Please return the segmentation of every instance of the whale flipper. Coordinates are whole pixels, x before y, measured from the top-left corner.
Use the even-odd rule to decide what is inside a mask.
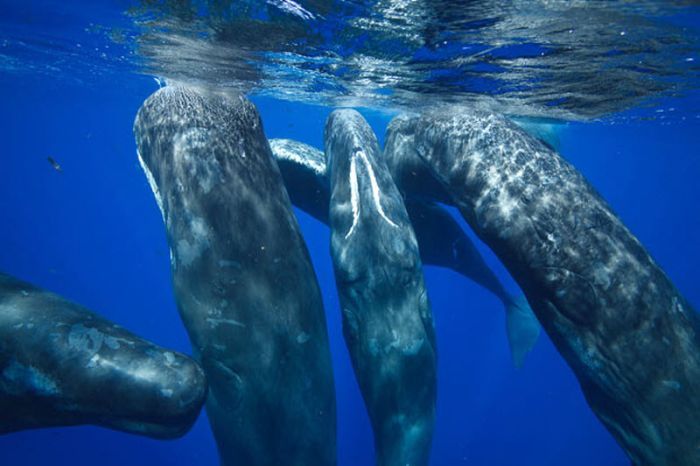
[[[524,296],[520,296],[509,301],[506,305],[506,327],[510,350],[513,363],[516,368],[521,368],[527,355],[535,345],[539,337],[540,331],[540,325],[528,302]]]

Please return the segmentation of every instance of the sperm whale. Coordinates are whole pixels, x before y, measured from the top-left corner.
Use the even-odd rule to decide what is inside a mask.
[[[285,465],[296,466],[335,465],[335,401],[329,346],[320,292],[313,268],[255,107],[244,98],[200,89],[166,86],[149,97],[138,112],[134,127],[140,160],[162,214],[171,251],[171,270],[179,311],[210,383],[207,410],[223,465]]]
[[[637,466],[687,466],[700,464],[700,318],[652,258],[585,178],[557,153],[502,116],[488,113],[456,111],[449,113],[443,111],[414,117],[395,117],[387,132],[411,148],[416,167],[433,178],[439,189],[448,194],[477,235],[499,256],[525,293],[541,323],[577,377],[590,407]]]
[[[0,273],[0,434],[35,428],[91,424],[155,438],[172,438],[181,436],[190,429],[203,405],[207,389],[204,373],[197,363],[185,355],[159,347],[134,335],[125,329],[66,299],[11,276]]]
[[[428,465],[434,425],[436,389],[436,351],[433,321],[422,274],[417,242],[401,197],[383,161],[375,135],[360,114],[351,109],[335,110],[327,120],[325,131],[325,146],[328,157],[330,194],[329,222],[331,230],[331,253],[343,317],[343,331],[358,382],[371,420],[375,440],[377,464],[381,466]]]
[[[503,304],[506,311],[506,328],[513,362],[516,367],[522,367],[526,356],[535,344],[539,335],[539,325],[527,302],[521,297],[515,297],[509,294],[493,272],[487,265],[475,246],[449,212],[433,201],[405,196],[405,206],[419,245],[422,264],[448,268],[475,282],[495,295]],[[270,145],[277,161],[288,193],[293,204],[323,223],[328,224],[329,183],[325,156],[322,151],[300,142],[288,139],[271,139]],[[396,166],[392,174],[400,171],[402,167]],[[427,181],[432,180],[432,176],[427,174]]]

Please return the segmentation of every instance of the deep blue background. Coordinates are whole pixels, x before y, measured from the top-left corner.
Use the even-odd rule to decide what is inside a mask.
[[[124,79],[96,78],[85,86],[24,76],[0,75],[0,270],[32,282],[86,306],[158,344],[189,353],[189,345],[174,304],[169,274],[169,258],[161,217],[136,157],[131,125],[141,102],[157,87],[151,78],[132,76]],[[625,466],[629,463],[606,431],[588,409],[574,377],[544,334],[521,371],[511,367],[501,306],[494,297],[453,272],[429,267],[424,271],[436,321],[439,350],[439,385],[438,420],[433,451],[433,465]],[[656,120],[621,124],[570,124],[561,135],[561,152],[597,187],[694,305],[700,304],[697,268],[700,263],[699,175],[700,120],[692,114],[670,126]],[[216,451],[204,414],[192,430],[181,440],[162,442],[91,427],[40,430],[0,436],[0,463],[4,466],[62,464],[81,465],[217,465]],[[335,367],[339,423],[339,465],[371,465],[373,456],[369,425],[342,340],[338,306],[329,254],[329,230],[303,214],[298,216],[313,258],[325,301]],[[322,128],[330,109],[256,98],[268,137],[290,137],[322,147]],[[363,111],[382,140],[389,115]],[[513,284],[490,253],[482,248],[490,262],[514,290]],[[63,173],[55,172],[46,160],[49,155],[62,164]]]

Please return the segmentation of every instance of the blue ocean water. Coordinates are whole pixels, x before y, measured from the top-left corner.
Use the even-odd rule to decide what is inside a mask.
[[[127,58],[123,66],[107,58],[101,69],[101,54],[131,53],[128,40],[110,41],[93,32],[99,26],[125,26],[132,18],[121,14],[126,5],[90,5],[4,1],[0,37],[4,49],[18,47],[19,37],[35,37],[36,44],[0,54],[0,270],[44,287],[97,312],[157,344],[190,354],[191,350],[173,298],[167,245],[161,216],[137,160],[132,125],[139,106],[159,86],[150,73],[132,69],[137,59]],[[425,266],[425,276],[436,322],[439,358],[437,423],[432,455],[432,465],[527,465],[550,466],[629,465],[628,459],[586,405],[575,377],[544,333],[521,370],[512,368],[504,328],[504,318],[499,301],[475,284],[447,270]],[[569,119],[557,114],[559,152],[588,178],[696,308],[700,305],[697,269],[700,265],[700,157],[700,93],[690,85],[677,92],[661,93],[651,102],[625,105],[589,118],[576,106]],[[90,426],[33,430],[0,436],[0,465],[213,465],[219,462],[204,411],[193,429],[180,440],[158,441]],[[338,408],[338,458],[340,466],[372,465],[373,449],[369,423],[342,338],[339,309],[330,257],[328,228],[296,210],[322,289],[331,340]],[[298,98],[257,87],[249,94],[261,113],[267,138],[288,137],[323,148],[323,124],[334,107],[327,102]],[[371,124],[382,143],[386,124],[401,108],[355,96],[357,107]],[[668,20],[696,31],[700,27],[697,10],[680,10]],[[480,251],[513,293],[518,289],[493,254],[479,242]],[[87,56],[66,54],[53,39],[42,44],[41,35],[92,48]],[[683,57],[700,61],[696,43]],[[48,163],[49,156],[63,167],[59,173]],[[37,13],[67,11],[65,18]],[[376,93],[389,97],[395,90]],[[686,70],[697,75],[697,65]],[[479,95],[478,86],[468,91]]]

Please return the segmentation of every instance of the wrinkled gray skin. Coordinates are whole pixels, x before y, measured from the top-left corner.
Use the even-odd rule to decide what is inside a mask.
[[[559,155],[504,118],[496,115],[475,113],[394,119],[388,131],[408,140],[428,170],[455,201],[462,214],[483,241],[493,249],[519,283],[543,326],[578,378],[589,405],[637,466],[687,466],[700,464],[700,327],[697,314],[602,198],[575,169]]]
[[[35,428],[91,424],[155,438],[172,438],[181,436],[189,430],[201,410],[207,390],[203,371],[193,360],[182,354],[162,348],[140,338],[80,306],[30,284],[0,273],[0,434]]]
[[[325,142],[331,191],[329,216],[331,231],[331,252],[342,312],[344,334],[358,382],[366,404],[374,433],[377,464],[381,466],[419,466],[428,464],[434,423],[436,390],[436,352],[433,322],[423,279],[417,243],[401,197],[382,159],[376,137],[364,119],[355,110],[336,110],[330,116],[325,127]]]
[[[329,348],[321,297],[309,256],[262,128],[256,108],[242,97],[229,97],[195,89],[165,87],[147,99],[139,111],[134,128],[141,161],[163,215],[172,256],[171,270],[179,311],[210,383],[207,410],[223,465],[335,465],[335,400]]]
[[[524,299],[513,298],[504,288],[496,276],[488,267],[472,242],[449,212],[435,203],[415,197],[410,192],[405,198],[405,206],[419,245],[420,257],[423,264],[448,268],[474,281],[491,292],[501,300],[506,310],[508,336],[513,362],[516,367],[522,367],[525,358],[536,342],[539,335],[539,325],[531,309]],[[270,145],[277,161],[292,203],[323,223],[328,224],[328,205],[330,197],[325,158],[322,152],[308,145],[288,139],[272,139]],[[391,154],[392,168],[400,176],[404,171],[398,159],[394,144],[387,146],[387,153]],[[427,183],[436,183],[429,173],[422,173]],[[422,185],[416,179],[414,191]],[[443,193],[443,200],[451,200]]]
[[[418,232],[421,228],[421,222],[432,228],[437,232],[430,241],[420,242],[427,255],[431,253],[439,258],[439,263],[461,269],[466,266],[465,275],[472,277],[479,276],[478,282],[498,296],[504,304],[506,315],[506,328],[513,364],[521,368],[526,357],[539,339],[540,326],[527,300],[522,297],[514,298],[507,293],[491,271],[480,258],[475,248],[455,221],[448,222],[446,214],[441,216],[442,221],[438,221],[437,215],[430,215],[424,207],[410,214]],[[414,201],[408,204],[409,209],[424,202],[436,201],[448,205],[456,205],[452,195],[434,175],[418,155],[412,138],[400,131],[392,131],[390,127],[386,135],[386,143],[384,153],[385,160],[399,189]],[[447,238],[460,232],[451,243],[447,243]],[[436,235],[443,240],[436,240]],[[433,214],[439,213],[433,209]]]

